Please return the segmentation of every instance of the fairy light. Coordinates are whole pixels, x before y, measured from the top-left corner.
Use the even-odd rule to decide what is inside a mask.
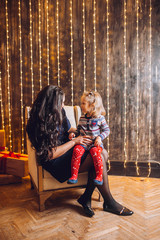
[[[1,111],[2,125],[2,129],[4,129],[4,110],[2,98],[2,84],[1,71],[1,67],[0,70],[0,99]]]
[[[22,133],[21,146],[21,150],[23,154],[24,152],[24,124],[23,109],[23,78],[22,63],[22,41],[21,34],[22,36],[21,31],[21,2],[20,2],[21,0],[18,1],[19,17],[19,42],[20,48],[19,46],[20,56],[20,84],[21,96],[20,100],[21,104],[21,120],[22,130],[21,128]]]
[[[83,27],[83,70],[84,86],[84,91],[86,91],[86,41],[85,37],[86,39],[85,24],[85,0],[83,0],[82,9],[82,19],[83,23],[82,21]]]
[[[152,22],[152,7],[151,0],[150,1],[150,8],[149,19],[150,33],[149,50],[149,144],[148,149],[149,147],[149,154],[148,152],[149,156],[148,169],[148,177],[150,176],[151,172],[151,166],[150,162],[151,158],[151,133],[152,129],[151,122],[152,103],[152,73],[151,69],[152,59],[152,46],[151,48],[152,40],[152,28],[151,30]]]
[[[50,82],[49,79],[50,76],[49,71],[50,67],[49,54],[49,20],[48,5],[48,0],[46,2],[47,16],[47,71],[48,75],[47,73],[48,86]]]
[[[93,17],[93,28],[94,42],[94,76],[95,90],[96,92],[96,0],[94,0],[94,4],[93,2],[94,6]]]
[[[110,59],[109,52],[109,9],[108,4],[109,0],[106,0],[107,6],[107,16],[106,20],[107,24],[107,121],[109,126],[110,116],[110,100],[109,96],[110,94],[109,89],[110,85],[109,82],[110,84],[109,73],[109,63]],[[109,171],[111,167],[110,165],[109,156],[110,146],[109,135],[107,139],[107,143],[108,159],[108,171]]]
[[[40,77],[39,81],[40,85],[40,91],[42,88],[42,58],[41,43],[41,0],[39,0],[39,10],[38,8],[39,16],[39,71]]]
[[[137,12],[136,23],[137,27],[136,30],[137,46],[136,54],[137,66],[137,100],[136,115],[136,119],[137,117],[136,122],[137,128],[136,135],[137,133],[136,140],[137,149],[136,162],[136,171],[138,176],[139,174],[139,168],[138,164],[139,156],[139,2],[138,0],[136,1],[137,5],[136,12]]]
[[[72,0],[70,0],[70,29],[71,39],[71,43],[70,47],[71,49],[71,59],[70,57],[71,65],[71,102],[73,107],[73,24],[72,9]]]
[[[7,57],[7,82],[8,86],[7,89],[8,100],[8,104],[9,120],[9,143],[10,151],[12,151],[12,134],[11,119],[11,105],[10,90],[10,68],[9,53],[9,31],[8,16],[8,9],[7,4],[8,6],[8,0],[6,0],[6,27],[6,39],[7,37],[6,41],[7,49],[6,53]]]
[[[127,132],[126,115],[126,110],[127,106],[126,99],[127,101],[126,97],[127,83],[127,74],[126,57],[126,17],[127,19],[126,14],[126,0],[124,0],[124,151],[125,157],[124,164],[124,168],[126,168],[127,156],[127,151],[126,147],[127,148],[126,144],[127,140]]]
[[[58,71],[58,75],[57,73],[58,77],[57,75],[58,79],[58,86],[60,86],[60,54],[59,50],[60,46],[59,41],[59,0],[57,0],[56,5],[56,13],[57,11],[56,17],[56,21],[57,35],[57,59]]]
[[[33,45],[32,30],[32,5],[31,0],[29,0],[29,4],[30,18],[30,59],[31,69],[30,67],[31,73],[31,81],[32,97],[32,104],[34,100],[34,87],[33,72]]]

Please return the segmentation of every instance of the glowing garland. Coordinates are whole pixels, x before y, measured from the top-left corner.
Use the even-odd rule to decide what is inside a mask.
[[[70,44],[71,50],[71,59],[70,57],[71,65],[71,103],[73,107],[73,25],[72,10],[72,0],[70,0],[70,27],[71,41],[71,46]]]
[[[82,22],[83,26],[83,71],[84,85],[84,91],[86,91],[86,43],[85,36],[86,38],[85,34],[86,36],[85,29],[85,0],[83,0],[82,14],[83,24]]]
[[[149,151],[149,156],[148,169],[149,167],[148,173],[148,177],[150,176],[151,172],[151,166],[150,162],[151,158],[151,137],[152,125],[151,121],[152,115],[151,117],[152,109],[152,72],[151,68],[152,62],[152,45],[151,47],[152,41],[152,32],[151,28],[152,24],[152,9],[151,0],[150,1],[150,11],[149,15],[150,23],[149,21],[150,25],[150,34],[149,51],[149,60],[150,58],[149,65],[149,74],[150,72],[149,77],[149,147],[148,145]]]
[[[136,171],[138,176],[139,174],[139,169],[138,165],[139,155],[139,12],[138,14],[139,8],[139,1],[137,0],[137,6],[136,10],[137,14],[137,21],[136,19],[137,26],[136,30],[137,40],[137,52],[136,50],[137,54],[136,58],[137,60],[137,99],[136,116],[137,131],[136,134],[137,134],[136,139],[137,147],[136,164]]]
[[[127,132],[126,115],[127,101],[126,97],[127,83],[127,74],[126,57],[126,0],[124,0],[124,151],[125,157],[124,164],[124,168],[126,168],[127,156],[126,142],[127,140]]]
[[[9,143],[10,151],[12,151],[12,134],[11,119],[11,105],[10,90],[10,69],[9,54],[9,32],[8,17],[8,9],[7,4],[8,6],[8,0],[6,0],[6,27],[6,35],[7,41],[6,39],[7,49],[6,53],[7,57],[7,82],[8,86],[7,87],[8,103],[9,119]]]
[[[39,71],[40,77],[39,81],[40,85],[40,91],[42,88],[42,58],[41,43],[41,0],[39,0],[39,6],[38,10],[39,14]]]
[[[0,71],[0,99],[1,111],[2,125],[2,129],[4,129],[4,110],[2,98],[2,83],[1,72],[1,68]]]
[[[109,63],[110,59],[109,52],[109,9],[108,4],[109,0],[106,0],[107,6],[107,16],[106,20],[107,24],[107,121],[109,126],[110,120],[110,94],[109,90],[110,86],[109,71]],[[108,159],[108,171],[109,171],[111,167],[110,165],[109,156],[110,150],[110,146],[109,135],[107,139],[107,143]]]
[[[22,140],[21,149],[22,153],[24,153],[24,124],[23,109],[24,109],[23,106],[23,78],[22,63],[22,45],[21,30],[21,1],[19,0],[18,4],[19,6],[19,41],[20,49],[19,47],[20,55],[20,82],[21,98],[20,100],[21,104],[21,117],[22,133],[22,137],[21,142]]]
[[[95,90],[96,92],[96,0],[94,0],[94,4],[93,2],[94,6],[93,17],[93,28],[94,42],[94,76]]]
[[[56,5],[57,3],[57,8],[56,9],[57,13],[56,16],[57,14],[56,22],[57,26],[56,24],[57,32],[57,59],[58,71],[58,75],[57,73],[58,77],[57,75],[58,79],[58,86],[60,86],[60,58],[59,54],[60,56],[59,50],[60,46],[59,41],[59,0],[57,0]]]
[[[31,68],[30,66],[31,74],[31,81],[32,97],[32,104],[34,100],[34,88],[33,73],[33,45],[32,30],[32,9],[31,0],[29,2],[30,19],[30,58]]]
[[[47,15],[47,74],[48,86],[50,82],[49,78],[50,78],[49,68],[50,69],[49,53],[49,20],[48,5],[48,0],[46,1]]]

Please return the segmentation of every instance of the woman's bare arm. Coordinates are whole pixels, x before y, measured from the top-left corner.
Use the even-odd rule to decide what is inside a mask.
[[[77,129],[78,128],[71,127],[68,132],[71,133],[71,132],[76,133]]]
[[[89,136],[79,136],[66,143],[61,145],[61,146],[56,147],[58,148],[54,148],[52,149],[53,155],[52,159],[54,159],[58,157],[59,157],[65,153],[77,144],[79,144],[88,145],[92,143],[92,141]]]

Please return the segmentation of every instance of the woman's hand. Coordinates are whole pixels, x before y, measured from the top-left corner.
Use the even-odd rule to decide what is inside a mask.
[[[75,133],[71,132],[73,133],[69,133],[69,140],[71,140],[75,137]]]
[[[80,144],[87,146],[88,145],[92,144],[93,141],[92,141],[90,136],[84,135],[86,136],[79,136],[71,140],[75,142],[75,145]]]
[[[75,138],[72,139],[72,140],[65,143],[61,145],[56,147],[57,148],[52,148],[53,154],[52,160],[53,159],[57,158],[61,156],[65,153],[70,149],[74,147],[75,145],[80,144],[85,145],[85,146],[89,145],[94,141],[92,141],[90,136],[86,136],[87,135],[83,136],[79,136]]]

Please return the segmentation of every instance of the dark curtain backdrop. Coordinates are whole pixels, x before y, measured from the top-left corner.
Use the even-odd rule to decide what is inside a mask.
[[[109,160],[125,161],[125,150],[127,155],[127,161],[144,161],[153,160],[160,161],[160,55],[160,0],[123,0],[84,0],[47,0],[42,1],[34,0],[7,0],[0,0],[0,76],[1,86],[0,127],[3,128],[2,119],[3,115],[2,108],[4,109],[4,126],[6,134],[6,145],[10,149],[9,135],[12,141],[12,150],[16,152],[22,152],[23,123],[25,106],[32,105],[32,87],[34,99],[40,89],[40,78],[42,87],[48,85],[48,73],[50,84],[58,85],[58,53],[59,55],[59,81],[66,94],[66,105],[72,105],[72,88],[73,90],[73,105],[79,105],[81,96],[84,90],[84,58],[86,69],[86,90],[92,90],[96,89],[102,96],[107,115],[111,131],[109,142],[105,141],[105,145],[109,152]],[[24,130],[24,149],[26,153],[26,135]],[[124,22],[126,21],[126,39],[124,38],[125,32]],[[96,87],[95,84],[95,60],[96,62]],[[85,30],[85,50],[84,47],[84,28]],[[85,5],[85,10],[83,13],[83,1]],[[83,16],[85,16],[85,24],[83,25]],[[31,64],[31,47],[33,52]],[[31,81],[31,71],[33,75],[33,81]],[[71,36],[71,22],[73,34]],[[95,13],[95,25],[94,22],[94,11]],[[107,15],[108,23],[109,28],[107,28]],[[31,45],[31,34],[33,44]],[[73,62],[73,73],[71,66]],[[57,18],[57,8],[58,10],[58,21]],[[47,38],[47,28],[48,30],[48,41]],[[124,11],[126,3],[126,12]],[[124,61],[126,56],[126,64]]]

